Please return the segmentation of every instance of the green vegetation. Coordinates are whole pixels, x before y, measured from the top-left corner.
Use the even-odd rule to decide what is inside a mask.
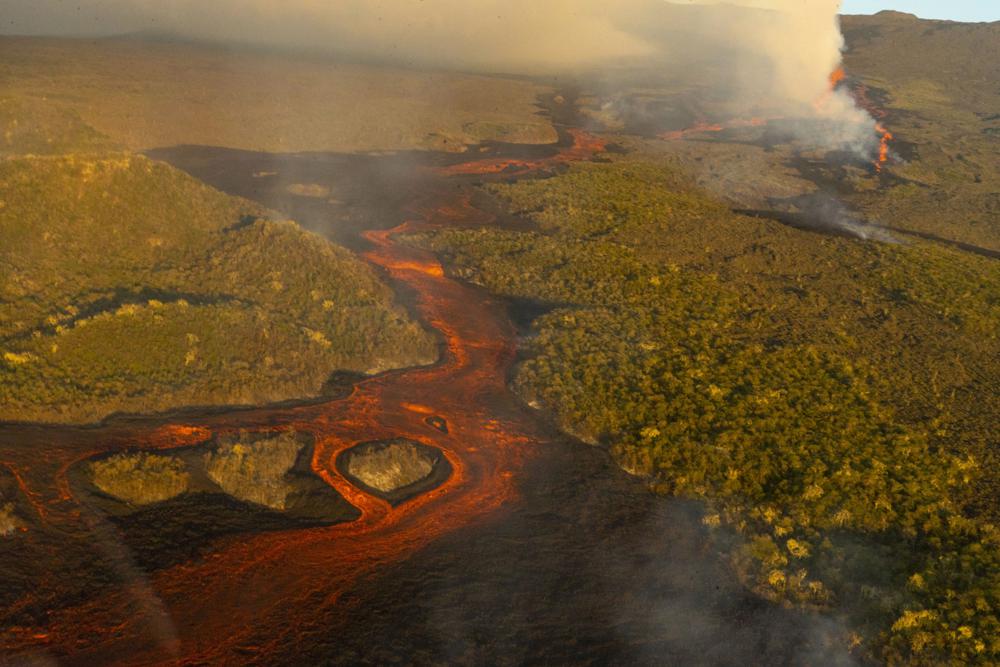
[[[0,157],[17,154],[51,155],[79,151],[85,152],[115,148],[108,139],[84,123],[76,112],[47,103],[41,100],[0,97]]]
[[[397,439],[383,443],[377,443],[366,446],[362,444],[360,451],[351,450],[346,468],[348,473],[366,485],[384,493],[390,493],[425,479],[433,472],[435,459],[423,451],[418,444],[404,439]]]
[[[295,464],[303,445],[297,438],[294,432],[283,432],[268,438],[249,440],[246,433],[234,438],[224,438],[215,449],[205,454],[205,468],[208,476],[228,494],[239,499],[279,510],[285,510],[287,497],[293,489],[286,476]]]
[[[392,292],[354,255],[302,230],[293,223],[265,220],[267,212],[244,200],[226,196],[172,168],[137,155],[105,152],[46,156],[12,156],[0,161],[0,261],[5,279],[0,284],[0,420],[90,422],[116,411],[149,412],[187,405],[258,403],[315,395],[336,369],[364,373],[433,361],[436,355],[434,339],[394,304]]]
[[[132,454],[119,454],[92,462],[88,466],[92,482],[97,488],[119,500],[135,505],[145,505],[170,499],[187,491],[190,483],[190,476],[183,462],[174,457],[141,452]]]
[[[516,390],[531,404],[552,410],[564,428],[592,442],[605,442],[624,469],[645,477],[656,491],[707,500],[706,524],[733,527],[745,539],[732,558],[751,586],[767,598],[846,611],[872,651],[885,659],[928,664],[986,662],[1000,658],[1000,543],[995,434],[1000,343],[1000,268],[994,261],[929,244],[886,245],[828,237],[734,215],[669,168],[633,158],[609,164],[581,164],[554,178],[489,187],[515,212],[530,215],[539,231],[451,230],[414,238],[444,255],[455,273],[501,294],[550,302],[560,307],[535,321],[536,333],[514,378]]]

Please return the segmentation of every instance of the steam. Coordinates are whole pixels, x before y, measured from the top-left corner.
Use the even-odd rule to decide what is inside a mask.
[[[203,39],[343,54],[362,59],[471,71],[536,75],[572,74],[640,67],[661,77],[691,77],[696,71],[709,97],[727,99],[739,113],[762,108],[777,110],[784,117],[819,119],[827,125],[808,138],[819,146],[849,145],[856,150],[870,151],[875,122],[845,92],[830,92],[829,74],[839,67],[843,42],[838,23],[839,0],[736,0],[730,5],[706,0],[424,0],[218,0],[208,3],[197,0],[82,0],[72,3],[39,3],[34,0],[13,0],[5,13],[6,33],[115,33],[152,29]]]

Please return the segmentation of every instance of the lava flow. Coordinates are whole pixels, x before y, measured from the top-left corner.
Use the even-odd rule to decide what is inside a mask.
[[[718,133],[731,129],[766,126],[771,121],[784,120],[779,116],[765,117],[737,118],[719,122],[698,121],[690,127],[660,133],[656,137],[668,141],[676,141],[700,134]],[[868,99],[867,88],[862,84],[857,84],[851,92],[858,106],[866,110],[876,121],[875,129],[879,135],[879,147],[877,155],[873,163],[877,172],[881,173],[890,156],[890,142],[894,139],[893,135],[885,126],[882,121],[887,114]],[[846,85],[847,74],[843,67],[839,67],[829,75],[827,90],[812,103],[817,113],[822,114],[839,85]]]
[[[663,132],[657,136],[661,139],[671,141],[680,140],[692,135],[704,133],[716,133],[731,129],[751,127],[760,127],[765,125],[772,119],[755,117],[748,119],[733,119],[719,123],[715,123],[699,122],[688,128],[673,131]]]
[[[857,105],[867,111],[876,121],[875,131],[880,135],[878,154],[874,163],[877,172],[881,173],[890,156],[890,143],[894,138],[893,134],[883,125],[888,113],[871,99],[868,87],[862,83],[858,83],[851,88],[851,93]]]
[[[586,159],[604,150],[606,145],[603,140],[582,130],[571,128],[566,131],[573,143],[553,156],[531,160],[525,159],[486,158],[437,169],[438,173],[446,176],[453,175],[478,175],[501,174],[509,176],[519,176],[548,167]]]
[[[692,135],[707,133],[717,133],[732,129],[766,126],[769,122],[783,120],[782,116],[775,115],[766,117],[734,118],[724,121],[713,123],[702,120],[689,127],[677,130],[663,132],[657,135],[660,139],[670,141],[684,139]],[[840,83],[846,79],[846,73],[841,67],[829,75],[829,87],[821,96],[812,103],[817,112],[821,112]]]
[[[104,520],[77,504],[67,472],[79,462],[97,454],[129,448],[162,449],[190,447],[219,434],[241,430],[292,429],[315,437],[312,469],[361,512],[356,521],[324,527],[244,534],[219,540],[206,557],[160,569],[147,577],[130,566],[127,554],[118,558],[127,584],[71,606],[51,610],[44,625],[19,628],[0,639],[0,650],[40,658],[57,657],[90,664],[241,663],[266,660],[272,651],[351,612],[344,592],[390,563],[403,559],[439,536],[482,519],[516,499],[515,476],[548,436],[508,392],[504,381],[515,354],[516,335],[499,304],[479,290],[449,279],[432,253],[397,243],[396,234],[491,223],[492,216],[474,207],[469,193],[448,177],[466,174],[521,174],[590,157],[605,148],[601,139],[570,129],[571,143],[548,157],[533,159],[488,158],[437,169],[433,186],[407,205],[406,222],[392,229],[363,232],[370,248],[362,256],[415,296],[415,310],[443,339],[442,360],[434,366],[390,372],[358,382],[347,397],[326,402],[211,414],[148,427],[139,422],[119,421],[98,429],[65,429],[49,437],[42,428],[24,427],[24,437],[14,432],[6,463],[34,502],[43,504],[47,523],[91,530],[96,539],[114,533]],[[440,486],[395,507],[351,484],[334,465],[339,453],[362,441],[405,437],[441,449],[454,471]]]
[[[881,173],[885,164],[887,163],[889,158],[890,144],[894,137],[892,133],[886,129],[883,124],[880,122],[875,124],[877,132],[881,135],[878,155],[875,164],[876,170]]]

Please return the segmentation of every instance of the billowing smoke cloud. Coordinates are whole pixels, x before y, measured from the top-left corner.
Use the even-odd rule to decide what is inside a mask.
[[[122,32],[152,28],[199,38],[334,52],[413,65],[524,74],[548,74],[643,65],[650,71],[690,73],[705,70],[705,87],[716,96],[725,96],[748,109],[765,106],[799,118],[822,118],[829,122],[820,144],[869,142],[873,123],[845,93],[830,93],[829,76],[839,65],[843,43],[837,20],[839,0],[737,0],[730,5],[707,0],[380,0],[213,0],[81,0],[71,3],[39,3],[34,0],[14,0],[6,15],[5,32]]]

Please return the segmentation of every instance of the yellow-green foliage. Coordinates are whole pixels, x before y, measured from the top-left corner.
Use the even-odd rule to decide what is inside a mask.
[[[0,505],[0,537],[7,536],[11,534],[23,526],[22,522],[20,521],[15,513],[15,508],[13,503],[8,502]]]
[[[492,187],[516,211],[529,213],[544,233],[519,233],[494,230],[445,231],[419,239],[445,255],[456,272],[501,293],[564,305],[533,323],[537,331],[515,376],[515,388],[526,400],[553,410],[564,427],[589,439],[606,441],[623,468],[646,477],[657,491],[707,499],[711,508],[706,524],[729,524],[744,534],[747,546],[732,555],[757,590],[768,597],[818,605],[842,603],[866,635],[880,637],[883,656],[900,660],[965,662],[1000,658],[1000,556],[994,524],[997,469],[988,465],[998,414],[997,401],[1000,270],[989,260],[930,245],[883,245],[825,237],[733,215],[658,165],[626,161],[608,165],[580,165],[553,179]],[[978,507],[979,519],[967,518],[970,507]]]
[[[111,141],[85,124],[76,113],[37,99],[0,97],[0,157],[12,154],[32,154],[45,155],[72,152],[85,152],[111,148]]]
[[[394,491],[424,479],[433,471],[433,460],[413,443],[405,440],[398,440],[381,447],[375,446],[364,452],[352,453],[348,466],[348,472],[369,486],[386,493]]]
[[[88,467],[92,482],[100,490],[122,501],[136,505],[144,505],[170,499],[184,493],[188,488],[190,477],[183,462],[175,457],[146,453],[120,454],[90,463]]]
[[[0,354],[0,420],[95,421],[114,411],[148,412],[179,406],[265,402],[315,394],[333,371],[373,372],[433,360],[436,348],[431,336],[394,304],[392,292],[367,267],[347,251],[306,232],[293,223],[253,219],[266,214],[252,203],[225,195],[168,166],[135,154],[11,158],[0,162]]]
[[[209,477],[227,493],[239,499],[279,510],[285,509],[287,497],[292,488],[286,477],[293,466],[303,445],[292,432],[285,432],[268,438],[251,440],[244,434],[237,438],[225,440],[216,448],[205,455],[206,470]]]

